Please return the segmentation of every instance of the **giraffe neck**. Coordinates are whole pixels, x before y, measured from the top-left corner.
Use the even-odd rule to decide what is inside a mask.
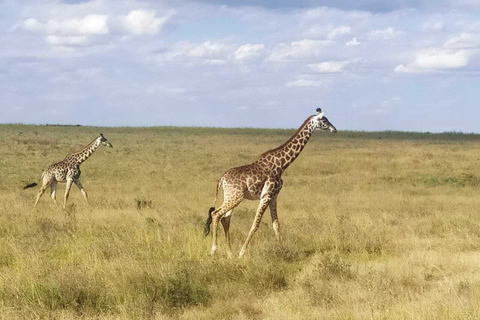
[[[67,157],[69,158],[73,158],[75,162],[79,165],[88,159],[100,145],[100,143],[99,139],[95,139],[95,140],[81,150],[74,153]]]
[[[281,146],[275,149],[268,151],[261,156],[261,158],[268,158],[272,157],[272,162],[277,166],[281,167],[282,172],[283,171],[288,168],[289,165],[295,161],[302,151],[309,140],[315,128],[311,123],[309,117],[299,128],[295,134]]]

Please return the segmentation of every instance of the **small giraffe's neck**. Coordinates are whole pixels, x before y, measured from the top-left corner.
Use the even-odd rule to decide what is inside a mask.
[[[98,138],[92,141],[92,142],[82,149],[66,157],[69,158],[73,158],[75,162],[79,165],[88,159],[100,145],[101,143],[99,139]]]
[[[280,166],[283,172],[288,167],[299,155],[302,151],[309,140],[312,134],[315,129],[311,122],[311,117],[309,117],[299,128],[295,134],[281,146],[275,149],[268,151],[262,155],[260,159],[272,157],[273,158],[273,162],[276,166]]]

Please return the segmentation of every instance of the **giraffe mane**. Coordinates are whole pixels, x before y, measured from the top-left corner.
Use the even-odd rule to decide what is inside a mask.
[[[284,143],[280,146],[276,148],[269,150],[263,153],[260,157],[263,157],[267,155],[275,152],[282,149],[283,148],[295,138],[300,131],[302,131],[307,124],[311,119],[314,116],[309,116],[304,122],[290,138]]]
[[[70,157],[68,156],[76,155],[82,153],[88,149],[98,138],[98,137],[96,138],[86,145],[86,146],[79,150],[71,153],[66,156],[65,158]]]

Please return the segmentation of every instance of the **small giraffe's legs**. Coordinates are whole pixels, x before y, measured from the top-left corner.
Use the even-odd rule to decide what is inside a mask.
[[[214,255],[217,248],[218,225],[219,220],[228,212],[234,209],[243,199],[243,197],[240,197],[234,200],[225,199],[224,202],[220,208],[212,213],[212,236],[213,240],[212,243],[212,247],[210,255]],[[229,238],[228,236],[227,245],[229,242]],[[231,220],[228,220],[228,224],[229,222]],[[231,250],[229,245],[229,249]],[[225,229],[225,224],[224,227]]]
[[[231,243],[230,238],[229,231],[231,216],[233,210],[231,210],[226,213],[226,214],[221,220],[224,229],[227,245],[227,254],[230,259],[231,257],[232,259],[233,255],[231,247]]]
[[[51,197],[55,204],[56,205],[57,205],[56,196],[56,191],[58,183],[56,180],[53,180],[50,186],[51,190]]]
[[[239,254],[240,259],[241,258],[243,257],[248,246],[254,233],[255,233],[258,228],[264,213],[272,198],[271,194],[266,193],[262,195],[259,206],[256,213],[252,226],[244,244]]]
[[[89,205],[89,204],[86,191],[84,189],[79,179],[75,179],[74,182],[76,185],[80,190],[84,198],[87,205]]]
[[[277,197],[274,197],[270,202],[269,206],[271,215],[272,223],[273,230],[277,241],[280,242],[279,227],[279,225],[277,213]]]
[[[50,184],[49,182],[45,183],[45,180],[37,195],[36,201],[35,202],[34,207],[36,207],[40,199]]]
[[[69,195],[73,181],[73,179],[69,178],[67,178],[66,185],[65,195],[64,200],[63,210],[67,209],[66,208],[66,205]]]

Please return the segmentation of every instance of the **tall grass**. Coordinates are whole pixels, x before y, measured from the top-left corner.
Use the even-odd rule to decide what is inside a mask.
[[[294,130],[183,128],[112,128],[0,125],[0,319],[475,319],[480,318],[480,275],[478,271],[480,242],[478,135],[440,134],[340,132],[335,135],[316,132],[303,153],[284,175],[284,187],[279,197],[278,207],[283,245],[275,244],[269,213],[265,215],[244,260],[227,259],[222,230],[216,257],[207,256],[212,238],[202,239],[202,229],[214,196],[217,179],[228,168],[253,162],[262,152],[280,145]],[[37,181],[46,166],[91,141],[101,131],[114,145],[114,149],[100,148],[82,167],[82,182],[90,197],[91,207],[86,207],[80,193],[74,186],[65,212],[55,206],[46,194],[34,210],[33,205],[37,189],[21,190],[25,183]],[[238,252],[251,225],[257,202],[244,202],[233,213],[231,229],[234,250]],[[57,198],[62,199],[64,187],[61,183]]]

